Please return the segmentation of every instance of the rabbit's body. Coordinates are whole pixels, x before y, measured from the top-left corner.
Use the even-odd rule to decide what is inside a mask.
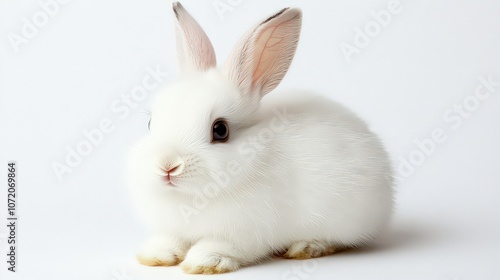
[[[260,100],[263,95],[273,89],[283,76],[291,59],[281,58],[252,73],[250,80],[240,66],[262,46],[265,57],[267,45],[261,46],[248,47],[249,41],[243,41],[244,47],[238,49],[246,53],[219,70],[214,68],[214,61],[205,61],[208,44],[200,34],[195,41],[203,43],[204,54],[190,53],[186,56],[199,71],[187,71],[183,77],[166,88],[158,97],[153,106],[150,133],[137,146],[130,158],[130,187],[137,207],[154,232],[139,258],[142,263],[150,265],[174,265],[182,261],[183,270],[192,273],[217,273],[230,271],[266,258],[277,252],[285,252],[287,258],[309,258],[329,254],[340,248],[365,244],[373,239],[388,223],[392,206],[392,174],[388,157],[379,140],[355,114],[343,107],[323,97],[302,93],[281,92]],[[264,37],[268,28],[289,28],[294,31],[301,11],[285,9],[261,24],[251,36]],[[296,32],[282,32],[281,49],[290,50],[293,57]],[[186,20],[191,21],[189,31],[198,29],[181,7],[177,6],[176,15],[179,21]]]

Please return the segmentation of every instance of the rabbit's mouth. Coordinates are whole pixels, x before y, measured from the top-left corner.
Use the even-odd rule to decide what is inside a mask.
[[[172,180],[171,176],[169,175],[171,174],[167,174],[165,177],[166,184],[171,187],[176,187],[176,186]]]
[[[168,183],[167,181],[167,186],[172,187],[176,187],[176,185],[169,181]]]

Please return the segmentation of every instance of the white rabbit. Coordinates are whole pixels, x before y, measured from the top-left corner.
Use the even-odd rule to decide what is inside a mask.
[[[142,264],[165,266],[180,264],[184,272],[209,274],[228,272],[282,253],[285,258],[302,259],[325,256],[343,248],[363,245],[371,241],[386,227],[392,212],[392,172],[388,156],[379,140],[354,113],[328,99],[304,93],[281,93],[263,97],[276,88],[289,68],[297,46],[301,28],[301,9],[286,8],[257,25],[241,40],[224,66],[217,69],[214,48],[203,30],[179,3],[174,3],[179,61],[183,75],[161,92],[153,104],[149,134],[139,142],[130,155],[128,172],[132,198],[141,216],[150,227],[152,234],[138,258]]]

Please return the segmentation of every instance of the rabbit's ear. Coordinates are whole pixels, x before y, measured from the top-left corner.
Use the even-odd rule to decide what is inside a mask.
[[[242,38],[234,49],[224,68],[230,80],[236,83],[243,94],[257,94],[263,96],[276,88],[288,70],[295,53],[300,35],[302,16],[301,10],[296,8],[286,8],[267,19],[252,29]]]
[[[205,71],[216,66],[216,56],[212,45],[208,37],[201,27],[196,21],[184,8],[179,2],[173,2],[173,11],[175,16],[176,26],[177,52],[180,69],[183,71],[190,71],[192,70]]]

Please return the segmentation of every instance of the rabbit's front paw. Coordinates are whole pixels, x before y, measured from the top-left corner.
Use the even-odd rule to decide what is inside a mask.
[[[155,252],[143,252],[137,255],[137,259],[141,264],[149,266],[173,266],[179,264],[183,259],[183,257],[176,254],[170,251],[161,251],[159,250]]]
[[[148,241],[145,245],[141,253],[137,254],[137,259],[141,264],[149,266],[173,266],[178,264],[184,260],[186,253],[187,249],[185,245],[178,240],[168,239],[170,238],[159,237],[161,238],[153,238]]]
[[[184,272],[192,274],[217,274],[229,272],[237,270],[240,266],[238,261],[230,257],[220,255],[216,253],[194,254],[189,253],[185,260],[180,265]]]

